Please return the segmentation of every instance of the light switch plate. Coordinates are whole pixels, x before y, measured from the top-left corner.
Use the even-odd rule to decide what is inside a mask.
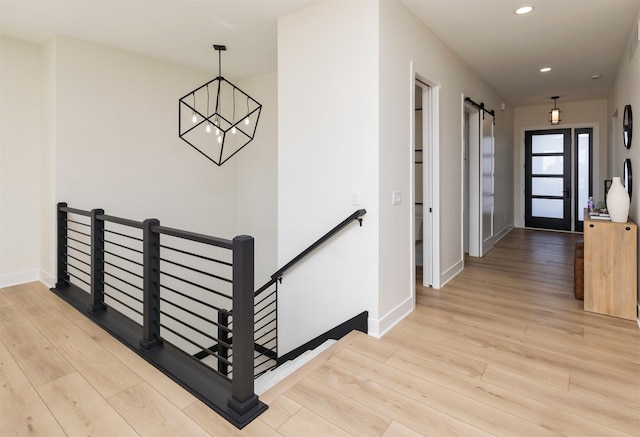
[[[401,192],[399,191],[393,191],[392,194],[392,205],[399,205],[401,202],[401,197],[402,199]]]
[[[352,194],[352,205],[355,206],[360,206],[361,202],[360,197],[360,192],[358,191],[353,191]]]

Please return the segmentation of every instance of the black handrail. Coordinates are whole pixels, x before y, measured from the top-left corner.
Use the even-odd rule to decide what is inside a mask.
[[[366,209],[361,209],[356,211],[324,235],[277,271],[271,275],[272,281],[281,278],[284,273],[321,245],[342,229],[348,225],[354,220],[358,220],[362,227],[362,221],[361,217],[366,214]]]

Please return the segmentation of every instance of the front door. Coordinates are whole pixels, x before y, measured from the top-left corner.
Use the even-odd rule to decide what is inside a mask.
[[[571,231],[571,129],[555,129],[551,130],[525,131],[525,226],[530,227]]]

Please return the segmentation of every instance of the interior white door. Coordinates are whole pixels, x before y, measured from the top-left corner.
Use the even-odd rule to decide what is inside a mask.
[[[494,244],[494,211],[495,197],[494,176],[495,172],[494,163],[494,152],[495,154],[493,127],[494,118],[491,114],[485,111],[479,111],[482,118],[481,124],[480,171],[481,176],[480,181],[481,211],[480,217],[481,243],[481,256],[483,256],[493,248]]]

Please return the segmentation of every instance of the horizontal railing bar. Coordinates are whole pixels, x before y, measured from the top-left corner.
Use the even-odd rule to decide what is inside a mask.
[[[229,328],[214,321],[206,318],[186,308],[181,306],[161,297],[160,296],[160,301],[171,305],[196,317],[206,322],[214,325],[220,329],[224,330],[227,332],[232,332]]]
[[[123,271],[127,273],[137,277],[141,279],[144,279],[143,276],[137,273],[131,271],[122,267],[112,263],[105,260],[103,260],[104,264],[118,269]],[[106,273],[104,270],[102,271]]]
[[[230,283],[232,283],[232,280],[210,273],[176,262],[161,257],[160,260],[192,271],[217,279]]]
[[[272,315],[277,312],[277,307],[276,307],[269,312],[263,316],[255,320],[254,324],[257,325],[258,322],[260,322],[271,315]],[[257,312],[256,312],[254,316],[258,314],[264,310],[264,309]]]
[[[64,206],[60,206],[60,211],[66,212],[74,214],[81,215],[89,217],[91,216],[91,212],[69,207]]]
[[[265,291],[272,285],[276,283],[277,279],[278,278],[273,278],[270,280],[256,291],[253,296],[257,296],[261,294]]]
[[[259,300],[254,303],[254,306],[257,307],[268,300],[269,298],[273,298],[273,302],[276,302],[275,295],[275,289],[274,292],[267,295],[264,295],[262,299]],[[271,304],[271,303],[264,305],[267,306]]]
[[[69,267],[73,268],[78,271],[84,274],[90,278],[91,276],[91,274],[74,265],[64,261],[62,262]]]
[[[214,290],[204,286],[185,279],[179,277],[175,275],[164,272],[161,271],[160,274],[163,275],[170,277],[183,282],[201,289],[229,299],[231,299],[231,296],[226,295],[221,292]]]
[[[103,250],[104,253],[124,260],[142,267],[144,267],[142,263],[135,261],[125,257],[106,250]]]
[[[67,253],[67,257],[70,258],[71,258],[84,264],[90,267],[91,267],[91,264],[76,257],[72,255],[68,254]]]
[[[221,361],[230,366],[233,366],[233,363],[221,357],[207,348],[194,342],[190,339],[161,323],[161,327],[176,335],[186,341],[199,348],[206,353],[214,357],[219,361]]]
[[[143,313],[126,303],[117,298],[112,295],[105,292],[104,295],[115,301],[134,312],[139,315],[143,317]],[[105,284],[105,285],[109,285],[110,287],[115,288],[106,283]]]
[[[87,243],[80,240],[78,240],[74,238],[67,236],[67,239],[70,240],[77,242],[86,246],[89,246],[90,248],[91,244],[89,243]]]
[[[216,259],[202,255],[186,251],[168,246],[162,245],[161,243],[160,247],[166,249],[175,251],[184,254],[196,257],[202,259],[218,263],[223,265],[232,266],[232,264],[228,262]]]
[[[78,280],[79,280],[89,286],[91,286],[91,284],[85,280],[69,272],[70,271],[65,271],[64,273]]]
[[[143,254],[144,253],[140,250],[135,249],[124,245],[120,244],[104,239],[104,243],[112,244],[113,245],[130,250],[131,251],[141,254]]]
[[[68,222],[77,224],[88,227],[92,227],[90,226],[92,225],[85,223],[73,220],[67,218],[66,221]]]
[[[95,217],[99,220],[104,220],[104,221],[118,224],[135,228],[142,229],[144,223],[136,221],[112,216],[100,214]]]
[[[217,311],[224,311],[222,312],[228,311],[228,310],[221,308],[219,308],[213,305],[193,297],[162,284],[160,284],[160,287],[164,289],[177,294],[191,300],[207,307],[213,309]]]
[[[259,299],[255,299],[258,295],[259,294],[254,294],[254,301],[256,306],[263,302],[271,297],[275,297],[277,290],[274,288],[271,292],[266,294],[262,293],[262,297]]]
[[[115,286],[104,281],[101,282],[106,285],[120,293],[141,304],[144,304],[143,300],[136,297],[135,296],[124,291],[119,288],[115,287]]]
[[[233,242],[230,240],[224,239],[196,233],[163,226],[153,226],[150,231],[185,239],[228,249],[233,249]]]
[[[140,291],[143,291],[143,287],[133,284],[130,282],[120,278],[108,272],[103,270],[103,273],[115,279],[132,287]]]
[[[77,230],[72,228],[65,227],[63,228],[69,231],[74,232],[87,237],[91,237],[91,235]]]
[[[162,310],[159,311],[160,314],[173,320],[178,323],[184,327],[196,332],[205,337],[213,341],[218,342],[217,338],[195,327],[190,325],[174,316]],[[161,324],[161,326],[166,326],[162,324]]]
[[[72,249],[89,257],[91,257],[91,254],[83,251],[73,246],[72,246],[65,244],[63,246],[69,249]]]
[[[264,342],[266,343],[260,344],[257,343],[255,344],[264,350],[271,352],[275,352],[277,348],[277,339],[278,338],[274,337]],[[258,352],[256,347],[256,352],[257,352],[262,355],[266,355],[266,353],[264,352]],[[275,343],[270,348],[266,346],[270,343]]]
[[[271,306],[278,303],[276,299],[266,299],[254,305],[255,310],[255,314],[259,314],[258,313],[263,311]]]
[[[277,328],[274,327],[273,329],[256,338],[255,339],[256,342],[261,339],[265,337],[267,335],[271,333],[277,329]]]
[[[132,236],[122,233],[114,231],[108,229],[104,229],[105,232],[108,233],[117,235],[132,239],[137,241],[142,242],[143,240],[144,239]]]
[[[356,211],[331,230],[321,237],[284,266],[272,275],[272,279],[276,279],[280,277],[289,269],[330,238],[335,234],[355,220],[366,214],[366,209],[361,209]]]
[[[259,377],[265,373],[273,369],[274,366],[275,368],[275,364],[273,367],[270,367],[254,375],[254,379]]]
[[[254,361],[254,370],[258,367],[264,364],[269,361],[275,361],[274,359],[267,356],[263,354],[262,353],[260,357],[262,357],[267,358],[262,361],[260,363],[257,358]]]

